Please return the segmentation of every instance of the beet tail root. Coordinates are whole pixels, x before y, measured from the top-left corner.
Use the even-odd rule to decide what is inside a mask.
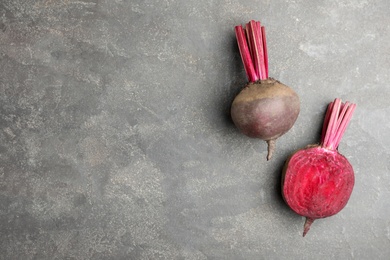
[[[311,226],[314,221],[314,219],[310,218],[307,217],[304,225],[303,237],[305,237],[308,232],[309,231]]]
[[[268,148],[267,160],[270,160],[271,159],[276,146],[276,140],[274,139],[269,140],[265,141],[267,142]]]

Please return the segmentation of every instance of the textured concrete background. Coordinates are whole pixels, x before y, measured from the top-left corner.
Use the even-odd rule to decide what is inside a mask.
[[[386,0],[245,1],[231,0],[210,1],[138,0],[0,0],[0,259],[338,259],[390,259],[390,100],[390,69],[390,2]],[[295,149],[317,142],[326,105],[336,97],[357,102],[358,108],[339,148],[355,168],[356,184],[350,202],[340,214],[314,223],[307,237],[301,237],[304,220],[289,209],[282,200],[279,186],[283,161]],[[294,88],[301,98],[301,113],[294,127],[278,141],[276,154],[270,163],[265,161],[266,146],[264,142],[245,137],[236,130],[229,117],[229,106],[235,95],[245,83],[246,79],[235,42],[233,27],[252,19],[259,19],[267,26],[271,75]]]

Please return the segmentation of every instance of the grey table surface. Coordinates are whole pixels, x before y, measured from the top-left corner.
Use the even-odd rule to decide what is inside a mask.
[[[390,86],[390,0],[269,1],[207,0],[188,1],[160,0],[40,0],[36,1],[0,0],[0,259],[314,259],[390,259]],[[280,193],[281,169],[288,155],[296,149],[318,141],[326,104],[337,97],[357,103],[358,107],[338,150],[354,165],[356,184],[348,205],[336,216],[316,221],[308,235],[302,239],[303,219],[288,208]],[[261,20],[267,29],[271,75],[293,88],[301,97],[301,112],[295,126],[277,141],[277,150],[273,159],[267,163],[265,142],[241,135],[230,120],[229,110],[232,99],[247,82],[234,37],[234,27],[251,19]]]

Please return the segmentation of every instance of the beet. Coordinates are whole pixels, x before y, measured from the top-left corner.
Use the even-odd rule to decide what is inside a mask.
[[[343,104],[340,99],[336,99],[335,101],[329,104],[324,122],[322,136],[320,145],[310,145],[292,154],[287,161],[283,170],[282,185],[282,190],[283,198],[291,209],[300,215],[306,217],[303,234],[304,237],[309,230],[311,225],[316,219],[325,218],[336,214],[342,210],[346,205],[351,195],[354,184],[354,172],[352,166],[345,157],[338,152],[338,146],[355,109],[357,105],[347,102]]]
[[[300,104],[298,95],[292,89],[278,81],[272,78],[268,77],[268,57],[266,44],[265,29],[256,21],[251,21],[247,24],[245,29],[240,25],[235,27],[236,36],[241,56],[249,82],[241,92],[237,95],[232,104],[231,111],[231,116],[234,123],[241,132],[250,137],[265,140],[268,144],[268,150],[267,161],[272,157],[276,139],[286,133],[294,124],[300,112]]]

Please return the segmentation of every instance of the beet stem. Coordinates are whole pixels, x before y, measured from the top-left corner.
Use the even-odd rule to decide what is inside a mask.
[[[321,142],[321,146],[328,149],[333,150],[337,149],[342,137],[345,132],[348,125],[352,117],[352,115],[357,105],[349,102],[342,103],[340,99],[336,98],[333,102],[329,104],[327,110],[324,121],[322,132]]]
[[[267,47],[266,36],[265,27],[263,26],[261,26],[261,30],[263,43],[264,59],[265,69],[266,74],[266,78],[270,77],[269,76],[269,72],[268,59],[268,52]]]
[[[356,104],[352,104],[348,106],[348,107],[344,117],[343,118],[338,129],[338,131],[335,138],[335,147],[337,148],[339,144],[341,141],[341,139],[344,134],[351,119],[353,113],[356,108]]]
[[[332,109],[333,105],[333,102],[330,102],[328,106],[326,112],[325,118],[323,124],[321,140],[321,142],[324,142],[326,133],[328,126],[329,122]]]
[[[244,66],[249,82],[254,82],[258,80],[264,80],[268,78],[268,56],[265,35],[265,28],[261,25],[259,21],[252,20],[247,23],[245,29],[240,25],[235,27],[236,36],[241,56]]]
[[[257,74],[261,80],[267,79],[266,74],[265,64],[264,57],[264,51],[263,47],[264,47],[262,39],[261,25],[259,21],[255,21],[251,20],[248,24],[251,33],[250,37],[253,44],[252,53],[253,60],[255,63],[255,69],[257,73]]]
[[[249,49],[248,48],[248,44],[245,36],[245,32],[242,26],[240,25],[235,27],[235,31],[239,49],[242,60],[249,82],[254,82],[258,80],[259,79],[256,74],[253,64]]]
[[[258,36],[260,47],[259,45],[260,53],[259,51],[260,65],[260,70],[262,77],[259,78],[263,79],[263,80],[268,78],[266,71],[265,58],[264,44],[263,40],[262,27],[259,21],[257,22],[256,23],[256,29]]]
[[[338,117],[341,101],[341,100],[336,98],[333,104],[331,113],[328,126],[327,127],[325,138],[325,147],[331,150],[334,150],[335,148],[331,146],[332,142],[331,138],[333,137],[336,129],[337,115]]]
[[[276,146],[276,140],[274,139],[270,139],[272,140],[268,140],[266,141],[268,145],[268,149],[267,160],[269,161],[271,159]]]
[[[308,232],[309,231],[311,226],[314,221],[314,219],[306,217],[306,220],[304,226],[303,237],[305,237]]]
[[[253,48],[250,48],[252,60],[253,62],[256,74],[260,79],[264,79],[263,78],[261,67],[261,60],[262,46],[257,28],[257,25],[255,21],[252,20],[246,25],[247,29],[248,37],[248,41],[252,47]]]
[[[245,26],[244,30],[248,46],[249,52],[249,54],[251,58],[253,63],[253,67],[255,68],[254,64],[253,49],[253,44],[251,39],[250,36],[251,35],[249,23],[248,22]],[[257,75],[256,69],[255,72]]]

